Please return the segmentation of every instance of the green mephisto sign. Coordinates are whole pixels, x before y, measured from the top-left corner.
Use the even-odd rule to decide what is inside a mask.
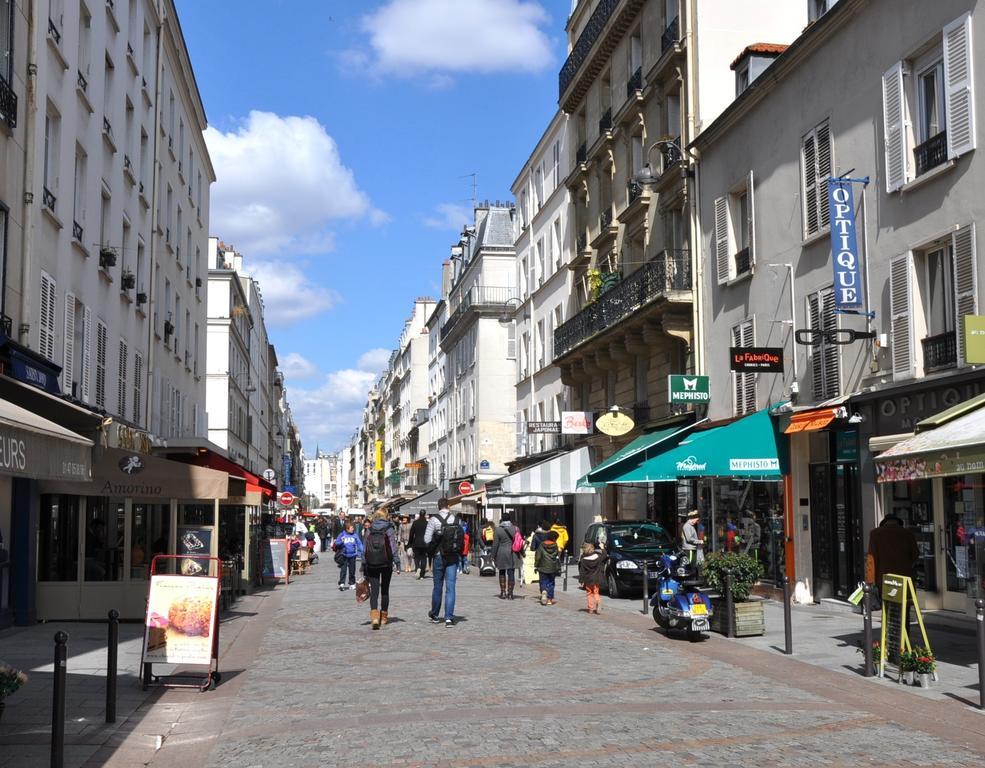
[[[708,376],[668,375],[668,382],[669,403],[708,403],[710,399],[710,382]]]

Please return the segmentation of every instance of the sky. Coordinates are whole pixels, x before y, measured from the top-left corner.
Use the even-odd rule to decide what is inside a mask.
[[[306,452],[342,449],[360,423],[367,392],[385,366],[416,297],[439,295],[440,265],[471,215],[474,173],[477,199],[510,200],[510,186],[557,109],[557,74],[566,53],[565,24],[571,0],[175,0],[208,121],[206,140],[217,177],[211,192],[210,233],[243,254],[245,267],[261,284],[269,335],[275,346]]]

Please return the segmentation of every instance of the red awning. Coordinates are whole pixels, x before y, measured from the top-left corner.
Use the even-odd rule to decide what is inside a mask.
[[[246,481],[246,490],[261,493],[263,498],[267,500],[274,498],[277,492],[277,487],[232,461],[218,454],[208,450],[204,450],[194,455],[176,455],[170,458],[185,461],[197,465],[223,471],[232,476],[241,478]]]
[[[830,407],[829,409],[812,410],[796,414],[791,417],[790,424],[784,431],[785,434],[793,434],[799,432],[805,432],[818,431],[828,426],[837,416],[838,410]]]

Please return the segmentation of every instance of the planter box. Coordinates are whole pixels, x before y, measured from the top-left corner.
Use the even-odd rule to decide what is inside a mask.
[[[737,637],[756,636],[765,635],[764,601],[753,599],[746,602],[733,604],[733,615],[729,617],[732,628],[732,636]],[[726,634],[726,604],[723,598],[713,599],[714,613],[711,619],[711,629],[724,635]]]

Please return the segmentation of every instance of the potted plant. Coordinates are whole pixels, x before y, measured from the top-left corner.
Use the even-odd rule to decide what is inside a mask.
[[[750,600],[751,589],[764,573],[763,565],[751,555],[735,552],[717,552],[708,555],[701,566],[702,575],[709,587],[719,593],[720,597],[714,601],[715,607],[712,619],[712,628],[724,634],[730,625],[732,635],[739,637],[765,634],[764,604],[762,600]],[[732,597],[732,613],[728,615],[725,598],[726,581],[728,581]]]
[[[936,661],[931,649],[916,647],[912,652],[915,658],[914,669],[919,678],[921,688],[929,688],[931,685],[931,678],[936,670]]]
[[[881,657],[881,642],[878,640],[874,640],[872,644],[871,662],[874,672],[878,673]],[[864,647],[861,643],[856,650],[857,653],[864,655]]]
[[[915,650],[902,650],[900,653],[900,660],[899,667],[902,679],[907,685],[914,685],[914,678],[917,668],[917,656]]]
[[[0,718],[5,707],[5,698],[17,691],[28,679],[24,673],[0,661]]]

